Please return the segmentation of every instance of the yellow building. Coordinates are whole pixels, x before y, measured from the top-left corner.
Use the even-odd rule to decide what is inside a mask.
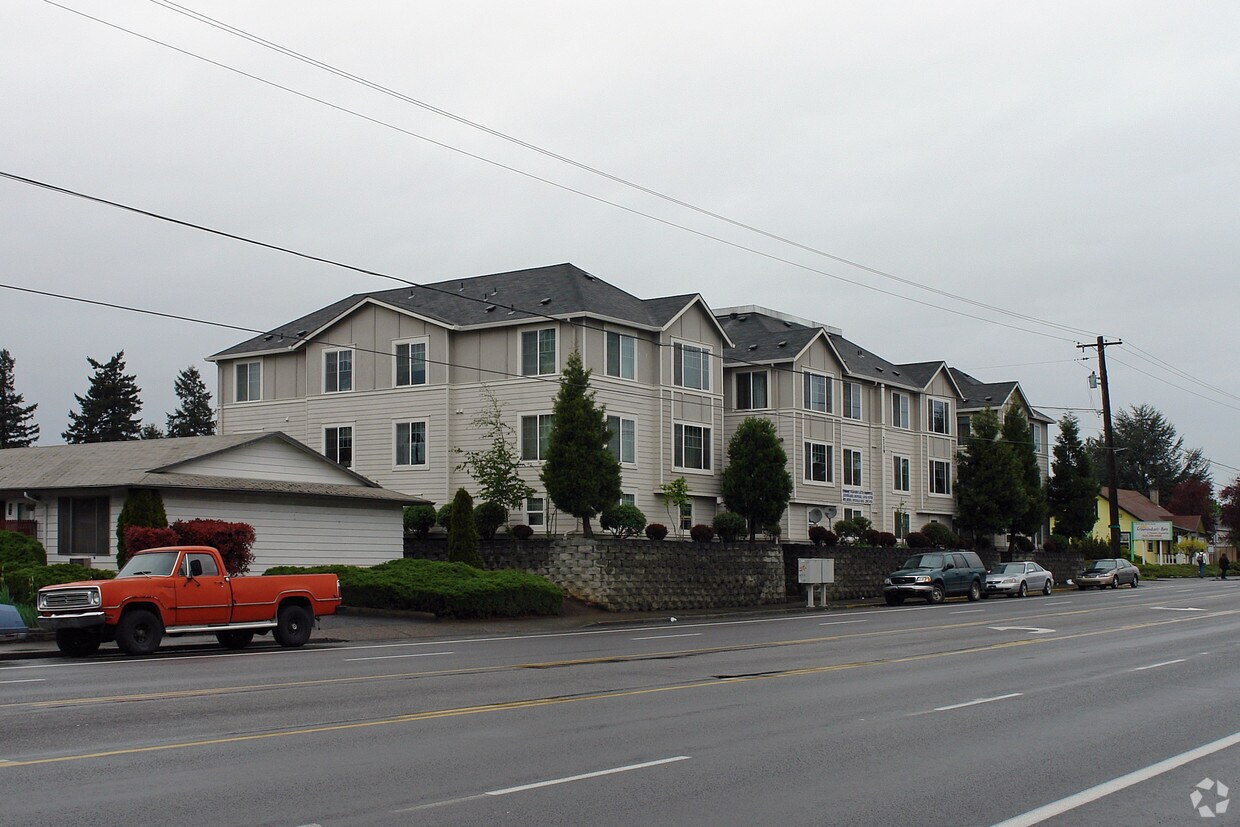
[[[1118,489],[1119,523],[1121,535],[1121,547],[1139,562],[1144,561],[1154,563],[1172,562],[1172,541],[1162,540],[1133,540],[1133,523],[1171,522],[1174,537],[1183,536],[1200,536],[1198,532],[1189,530],[1188,525],[1200,526],[1201,516],[1178,517],[1135,490]],[[1109,488],[1103,487],[1098,496],[1098,519],[1092,532],[1094,537],[1105,542],[1110,540],[1110,522]]]

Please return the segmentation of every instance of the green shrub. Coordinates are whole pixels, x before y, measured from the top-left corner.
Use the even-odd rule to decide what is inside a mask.
[[[747,520],[743,515],[729,511],[724,511],[715,516],[712,523],[715,532],[723,542],[734,542],[746,534],[747,528]]]
[[[45,586],[88,580],[103,580],[115,577],[115,572],[108,570],[93,569],[71,564],[54,564],[49,566],[28,565],[23,567],[13,567],[4,571],[3,583],[16,603],[33,604],[38,590]]]
[[[436,513],[435,523],[446,530],[449,528],[451,521],[451,515],[452,503],[450,502],[440,508]]]
[[[620,504],[606,508],[600,518],[600,524],[603,529],[609,531],[616,537],[621,539],[637,535],[643,531],[646,525],[646,518],[643,512],[634,505]]]
[[[954,532],[943,523],[931,522],[922,527],[921,532],[934,548],[950,548],[958,545],[959,541]]]
[[[0,572],[6,569],[11,565],[46,565],[47,561],[46,551],[39,541],[22,533],[7,531],[0,531]]]
[[[770,541],[777,542],[782,534],[782,525],[777,522],[767,524],[763,528],[763,532]]]
[[[420,538],[425,538],[429,531],[436,523],[436,512],[432,505],[415,505],[406,507],[403,511],[403,521],[405,533],[414,535]]]
[[[474,509],[474,516],[475,526],[480,537],[487,540],[493,539],[498,529],[508,521],[508,512],[502,505],[492,502],[483,502]]]
[[[116,523],[117,557],[118,568],[123,567],[130,553],[126,545],[125,528],[129,526],[138,526],[154,528],[167,528],[168,524],[165,508],[161,496],[158,491],[142,489],[134,489],[129,492]]]
[[[513,570],[484,571],[465,564],[406,558],[391,561],[371,568],[344,566],[323,566],[307,568],[275,567],[264,574],[313,573],[331,573],[340,578],[343,602],[346,606],[426,612],[445,617],[481,617],[559,614],[562,609],[563,591],[544,577]]]
[[[1081,539],[1072,541],[1071,546],[1072,550],[1078,552],[1085,558],[1108,558],[1113,556],[1109,541],[1104,541],[1091,536]]]
[[[475,522],[472,496],[463,488],[459,488],[453,500],[448,531],[448,561],[463,563],[482,570],[485,566],[479,551],[479,533]]]

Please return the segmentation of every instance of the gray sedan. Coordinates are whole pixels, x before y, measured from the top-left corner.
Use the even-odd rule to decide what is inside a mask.
[[[1121,558],[1094,560],[1076,579],[1076,584],[1081,591],[1095,585],[1098,589],[1113,588],[1118,588],[1121,584],[1128,583],[1134,588],[1138,587],[1140,575],[1139,569],[1129,561]]]
[[[1031,591],[1040,591],[1046,595],[1050,594],[1054,585],[1053,575],[1037,563],[1026,561],[998,564],[987,574],[982,597],[988,597],[995,594],[1024,597]]]

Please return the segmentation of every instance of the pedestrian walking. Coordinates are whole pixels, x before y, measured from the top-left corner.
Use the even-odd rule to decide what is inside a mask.
[[[1226,555],[1222,553],[1219,560],[1219,566],[1221,573],[1221,579],[1226,580],[1227,578],[1227,574],[1230,563]]]
[[[1204,578],[1205,568],[1205,553],[1200,551],[1196,554],[1195,561],[1199,567],[1199,578]]]

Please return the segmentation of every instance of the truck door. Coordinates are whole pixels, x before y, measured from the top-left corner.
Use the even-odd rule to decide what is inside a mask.
[[[221,572],[214,556],[210,554],[199,552],[187,552],[182,559],[176,575],[177,586],[176,593],[177,604],[175,626],[228,623],[231,617],[232,604],[231,589],[225,573]]]

